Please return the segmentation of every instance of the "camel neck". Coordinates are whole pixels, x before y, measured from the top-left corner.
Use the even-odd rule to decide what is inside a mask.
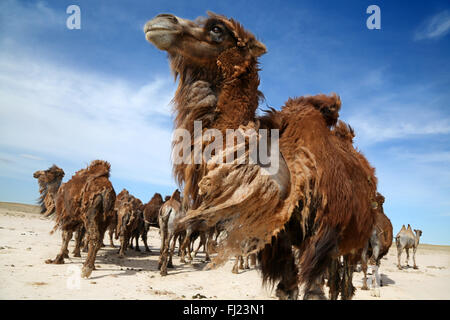
[[[259,99],[258,90],[259,80],[257,74],[246,74],[245,76],[228,81],[224,81],[221,86],[216,108],[217,119],[213,126],[219,130],[236,129],[242,124],[246,124],[250,121],[254,120],[256,110],[258,106]]]
[[[254,119],[259,100],[262,95],[258,90],[259,83],[259,79],[256,68],[252,68],[253,71],[234,79],[226,80],[228,79],[207,79],[203,77],[196,79],[189,77],[184,77],[180,78],[180,82],[174,98],[174,105],[176,113],[175,124],[176,129],[186,129],[192,134],[194,130],[194,121],[201,121],[203,129],[213,128],[223,131],[227,129],[237,129],[241,124],[245,124]]]

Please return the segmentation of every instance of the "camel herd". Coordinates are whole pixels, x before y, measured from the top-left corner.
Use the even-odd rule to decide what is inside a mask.
[[[232,271],[237,273],[240,266],[258,265],[264,282],[276,283],[276,295],[281,299],[297,299],[302,285],[305,299],[325,299],[324,286],[329,286],[329,299],[351,299],[355,291],[352,280],[356,265],[360,264],[364,273],[363,289],[368,289],[367,278],[368,265],[372,270],[370,285],[373,295],[378,296],[380,283],[379,268],[382,257],[386,255],[393,241],[393,227],[383,208],[384,198],[377,190],[378,179],[369,161],[353,144],[354,129],[339,119],[341,100],[336,94],[290,98],[280,110],[271,109],[259,116],[255,113],[264,94],[259,91],[258,58],[267,51],[266,46],[235,20],[209,12],[207,17],[192,21],[169,14],[161,14],[146,23],[144,30],[146,39],[159,49],[168,52],[171,70],[180,83],[173,99],[176,131],[186,133],[189,141],[173,139],[174,155],[191,161],[173,161],[173,172],[180,189],[164,199],[157,192],[146,205],[124,189],[117,196],[109,179],[110,164],[96,159],[85,169],[78,171],[68,182],[61,184],[65,172],[55,165],[44,171],[37,171],[33,176],[38,179],[42,214],[56,216],[55,228],[62,231],[63,244],[56,258],[46,263],[63,263],[68,254],[68,244],[75,233],[75,255],[79,256],[81,246],[89,251],[81,275],[88,278],[94,268],[94,261],[107,229],[113,246],[113,236],[120,241],[119,255],[123,258],[128,247],[139,250],[139,237],[148,252],[147,233],[151,226],[159,228],[161,239],[159,266],[161,276],[167,275],[177,243],[182,262],[192,261],[193,241],[199,237],[199,245],[194,254],[203,246],[210,269],[235,256],[236,261]],[[398,254],[398,268],[402,250],[413,248],[414,268],[416,251],[422,231],[415,229],[415,235],[409,225],[402,228],[395,238]],[[224,138],[230,129],[245,135],[241,142]],[[261,150],[270,139],[265,149],[275,161],[268,165],[261,159]],[[251,161],[251,142],[257,140],[258,161]],[[201,137],[196,132],[197,123],[201,123]],[[202,156],[209,151],[210,157]]]

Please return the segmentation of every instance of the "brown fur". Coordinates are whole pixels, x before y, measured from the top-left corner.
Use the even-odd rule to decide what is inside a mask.
[[[148,203],[145,204],[143,210],[144,219],[145,223],[149,226],[159,227],[158,224],[158,215],[160,208],[164,202],[160,193],[155,193]]]
[[[177,237],[184,232],[184,224],[179,223],[179,221],[185,214],[181,207],[181,199],[179,190],[176,189],[169,200],[162,205],[160,209],[158,218],[160,227],[161,243],[159,263],[158,267],[160,270],[161,277],[167,275],[167,267],[173,267],[172,258]],[[172,246],[170,246],[172,240]]]
[[[141,234],[143,234],[143,225],[142,202],[129,193],[126,189],[123,189],[117,196],[115,204],[115,211],[117,212],[117,216],[116,239],[120,238],[121,245],[119,253],[120,258],[124,256],[130,241],[131,241],[131,248],[133,248],[132,243],[134,237],[136,240],[136,245],[135,250],[139,251],[138,239]],[[147,250],[149,250],[146,241],[146,235],[143,238]]]
[[[89,245],[88,255],[83,266],[82,276],[88,278],[94,268],[94,264],[96,255],[101,246],[105,231],[114,215],[113,209],[116,195],[113,187],[109,179],[110,165],[107,161],[95,160],[85,169],[80,170],[66,183],[59,188],[56,198],[56,207],[55,211],[56,217],[54,230],[59,229],[63,231],[63,243],[61,251],[57,256],[55,260],[47,260],[46,263],[64,263],[64,256],[73,232],[79,230],[80,227],[84,227],[87,234],[87,241]]]
[[[168,48],[173,73],[180,75],[180,82],[174,98],[176,128],[185,128],[193,135],[194,120],[201,120],[204,129],[217,129],[223,133],[228,129],[255,129],[264,128],[280,130],[280,169],[277,179],[262,174],[262,168],[256,164],[220,164],[212,163],[174,165],[174,172],[178,182],[184,187],[184,206],[190,209],[184,221],[193,224],[205,221],[211,226],[226,220],[227,239],[220,247],[217,263],[233,254],[239,254],[242,241],[251,238],[260,239],[255,251],[263,249],[260,255],[264,279],[273,281],[281,279],[277,290],[280,297],[295,298],[298,291],[291,243],[300,247],[300,280],[308,289],[318,282],[333,257],[350,253],[363,248],[369,237],[374,221],[371,202],[377,186],[368,180],[367,173],[356,153],[348,151],[330,130],[337,120],[341,103],[337,95],[322,95],[289,99],[281,111],[270,111],[258,120],[255,113],[262,95],[258,90],[259,82],[257,57],[265,52],[265,47],[235,21],[218,15],[211,14],[203,25],[205,39],[184,37],[189,31],[182,33],[173,45],[174,49]],[[199,40],[198,50],[215,45],[208,40],[208,26],[218,22],[227,27],[231,37],[216,47],[217,55],[213,55],[214,50],[205,50],[201,63],[191,58],[195,53],[195,43]],[[235,145],[214,156],[219,157],[234,151]],[[201,150],[205,149],[209,142],[203,141]],[[281,266],[275,256],[286,261]],[[191,22],[186,28],[198,28]],[[189,52],[182,49],[187,47],[192,48]],[[195,142],[192,137],[192,150]],[[151,20],[148,24],[151,31]]]

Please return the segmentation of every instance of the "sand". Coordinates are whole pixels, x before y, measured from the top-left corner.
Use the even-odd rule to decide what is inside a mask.
[[[82,258],[74,258],[71,252],[64,265],[48,265],[43,262],[47,259],[55,257],[61,245],[61,235],[58,231],[52,235],[53,221],[39,215],[37,206],[0,202],[0,299],[199,299],[276,299],[273,289],[262,287],[260,272],[254,268],[247,270],[241,270],[239,274],[230,273],[235,260],[231,260],[217,269],[205,271],[204,253],[199,253],[192,264],[181,264],[177,255],[173,261],[175,268],[169,270],[169,276],[161,277],[157,268],[160,243],[158,229],[151,228],[148,237],[151,253],[128,250],[125,258],[121,259],[117,256],[119,241],[115,240],[116,248],[112,248],[108,245],[99,251],[96,261],[96,269],[89,279],[82,279],[78,276],[87,253],[82,253]],[[418,248],[416,259],[419,270],[408,267],[401,270],[397,269],[396,247],[392,247],[388,254],[382,261],[380,272],[384,286],[380,288],[381,297],[372,297],[369,291],[361,291],[363,272],[355,272],[352,284],[357,288],[354,300],[439,299],[450,299],[450,246],[441,246],[422,244]],[[73,249],[74,244],[72,240],[69,246],[70,253]],[[402,254],[402,264],[405,264],[406,254]],[[109,243],[105,236],[105,244]]]

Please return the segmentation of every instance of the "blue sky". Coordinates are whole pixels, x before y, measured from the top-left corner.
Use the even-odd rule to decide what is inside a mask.
[[[450,4],[446,1],[407,2],[403,1],[239,1],[232,4],[228,1],[56,1],[30,1],[2,0],[0,4],[0,201],[34,203],[38,195],[38,185],[32,174],[35,170],[44,169],[54,163],[65,169],[65,182],[79,169],[98,158],[110,161],[112,166],[112,181],[117,193],[124,187],[145,202],[156,192],[169,195],[175,187],[171,174],[170,149],[172,118],[170,102],[176,86],[169,71],[166,55],[146,42],[142,29],[145,22],[160,13],[171,13],[189,19],[204,15],[209,10],[235,18],[256,35],[268,48],[268,53],[261,58],[261,88],[267,100],[260,107],[272,106],[278,108],[290,97],[311,94],[337,92],[343,102],[341,118],[355,128],[357,146],[377,169],[380,192],[386,196],[385,209],[397,233],[403,223],[423,230],[422,243],[450,244]],[[81,30],[69,30],[66,26],[66,9],[71,3],[81,7]],[[381,8],[381,30],[368,30],[366,8],[374,3]]]

